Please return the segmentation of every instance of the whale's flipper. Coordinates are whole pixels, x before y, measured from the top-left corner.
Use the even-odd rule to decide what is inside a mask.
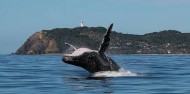
[[[98,52],[100,53],[98,54],[104,54],[104,53],[108,47],[109,46],[110,38],[110,34],[113,26],[113,22],[109,27],[106,34],[105,33],[104,38],[102,42]]]

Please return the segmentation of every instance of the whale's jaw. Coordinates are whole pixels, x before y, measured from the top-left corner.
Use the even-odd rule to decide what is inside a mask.
[[[62,57],[62,61],[68,64],[69,64],[73,65],[78,66],[85,69],[91,73],[94,73],[96,71],[96,67],[95,62],[91,59],[96,57],[92,57],[96,55],[94,54],[97,54],[97,51],[86,48],[80,48],[78,49],[77,49],[73,52],[70,54],[64,54],[63,59]]]

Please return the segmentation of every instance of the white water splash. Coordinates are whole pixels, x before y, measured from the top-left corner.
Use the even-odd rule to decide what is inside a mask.
[[[65,42],[65,44],[69,45],[71,47],[75,50],[77,49],[72,45],[68,43]]]
[[[137,76],[139,75],[130,71],[126,71],[122,68],[118,71],[105,71],[97,72],[91,75],[93,77],[124,77],[133,76]]]
[[[73,53],[69,54],[65,54],[65,56],[78,56],[84,53],[85,52],[94,52],[96,50],[92,50],[87,48],[78,48],[80,49],[76,49]]]

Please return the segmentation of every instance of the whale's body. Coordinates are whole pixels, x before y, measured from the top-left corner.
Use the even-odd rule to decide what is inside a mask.
[[[109,46],[110,36],[111,30],[113,26],[113,24],[112,23],[108,29],[107,33],[104,35],[104,39],[98,51],[89,49],[87,48],[83,48],[75,49],[75,51],[70,54],[64,54],[63,58],[62,59],[63,62],[77,66],[81,67],[87,70],[88,72],[93,73],[103,71],[119,71],[120,68],[115,61],[114,61],[109,57],[107,57],[104,53],[108,47]]]

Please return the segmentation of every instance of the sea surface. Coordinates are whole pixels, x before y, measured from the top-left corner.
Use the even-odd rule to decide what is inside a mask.
[[[98,94],[190,94],[190,55],[108,55],[113,59],[123,68],[121,73],[109,72],[102,74],[106,77],[93,77],[85,70],[79,67],[74,66],[66,64],[61,61],[62,55],[0,55],[0,94],[89,94],[93,93]]]

